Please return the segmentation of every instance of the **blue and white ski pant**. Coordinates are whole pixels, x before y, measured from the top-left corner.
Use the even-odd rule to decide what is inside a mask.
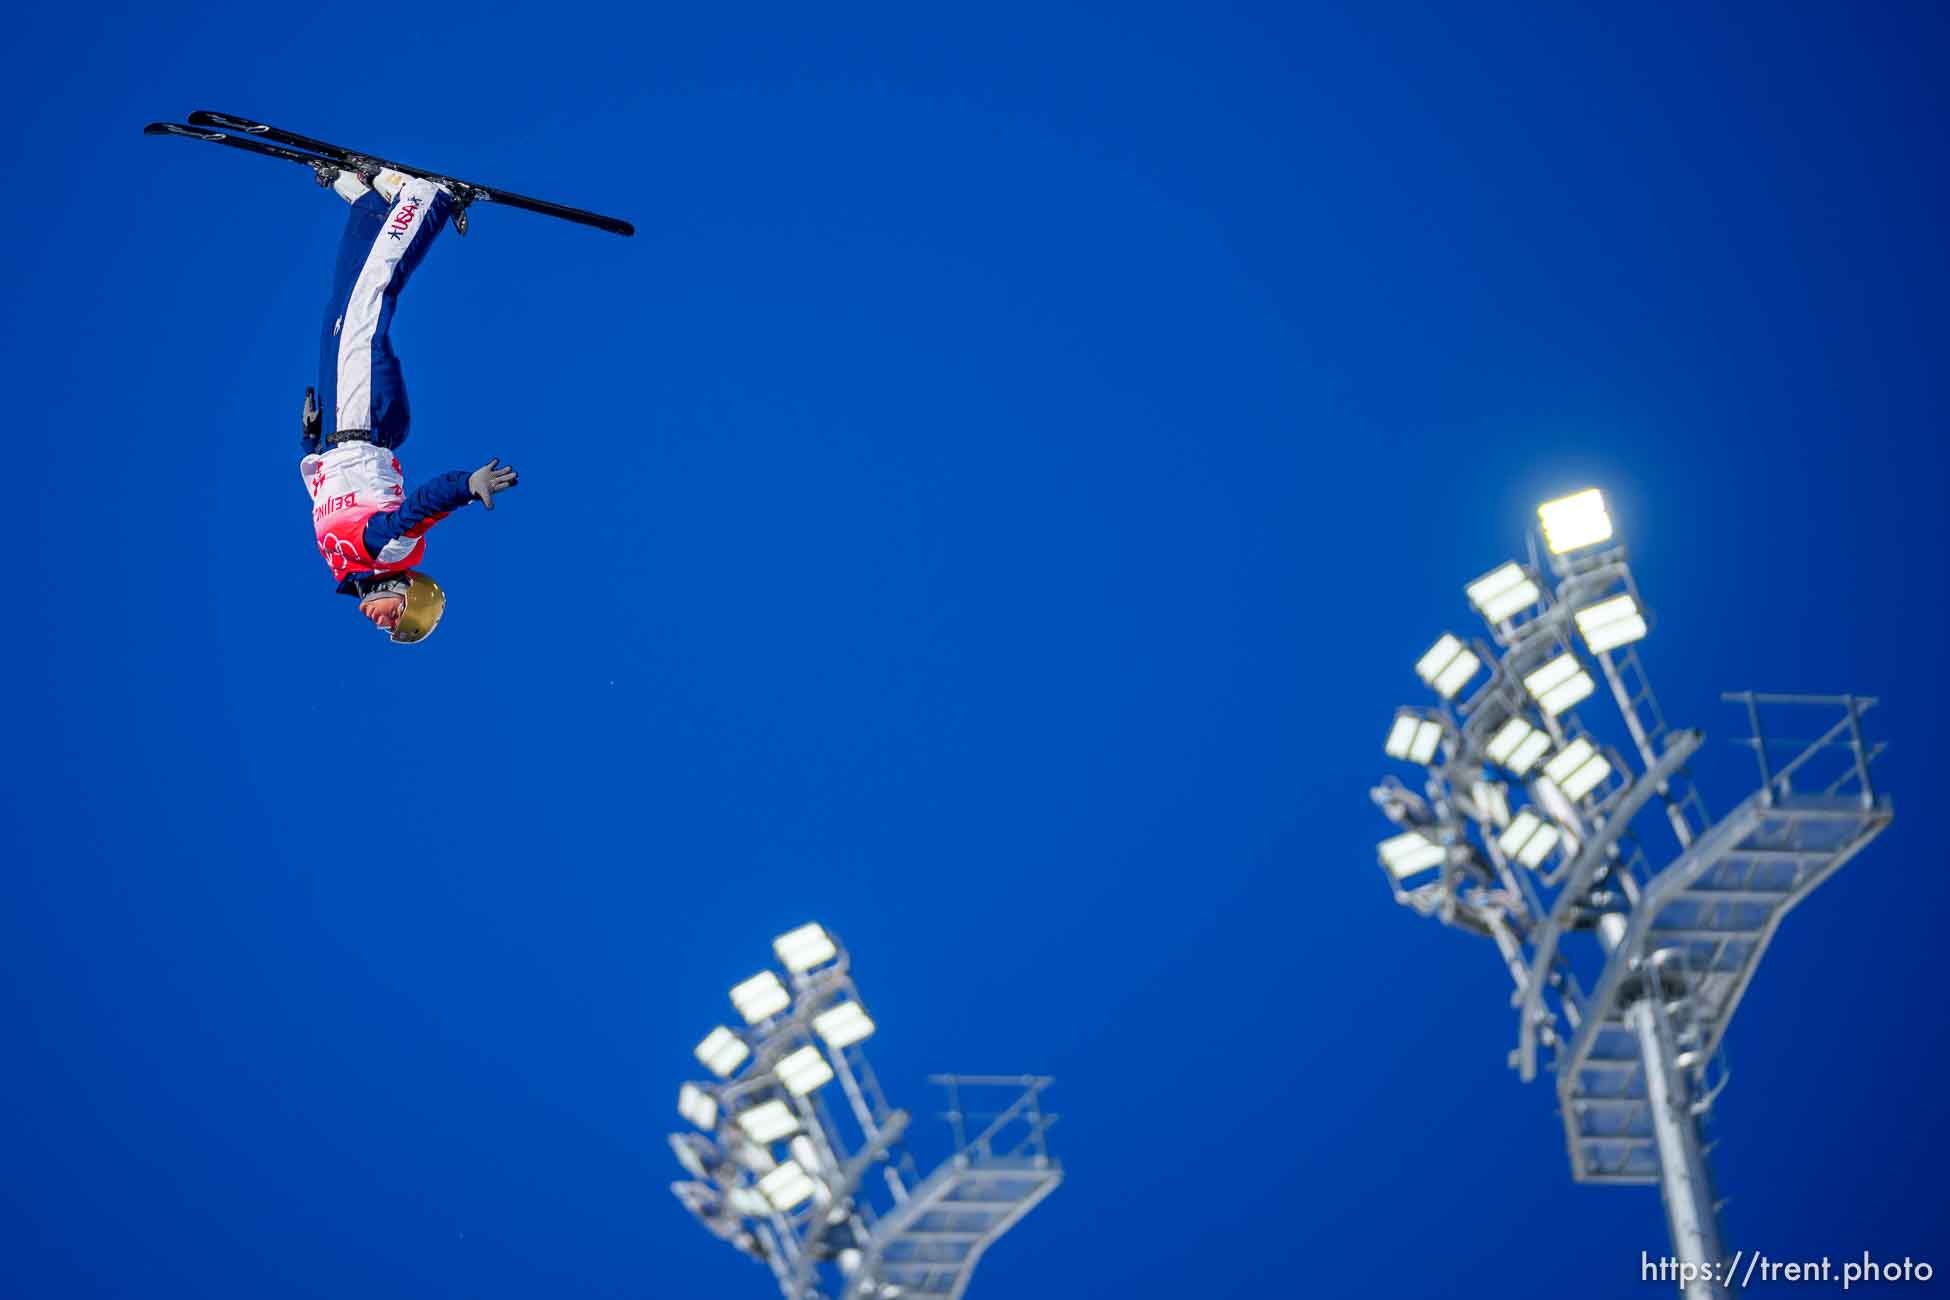
[[[326,435],[343,430],[369,430],[378,446],[396,448],[406,439],[411,415],[399,361],[388,337],[399,294],[450,217],[455,203],[446,191],[420,178],[407,178],[391,205],[376,193],[367,192],[354,203],[340,245],[332,293],[324,321],[318,388]]]

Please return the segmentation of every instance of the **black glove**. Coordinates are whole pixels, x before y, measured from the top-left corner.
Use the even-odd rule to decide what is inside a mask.
[[[469,476],[468,485],[471,494],[482,502],[487,509],[493,509],[493,495],[518,484],[518,475],[513,467],[500,465],[497,456],[486,465],[476,470]]]
[[[307,387],[302,414],[304,438],[307,444],[315,443],[322,433],[322,413],[316,400],[315,391],[312,387]]]

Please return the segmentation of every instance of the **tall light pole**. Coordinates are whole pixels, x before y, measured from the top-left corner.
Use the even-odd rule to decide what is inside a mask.
[[[1509,1063],[1529,1082],[1549,1053],[1574,1179],[1587,1183],[1660,1184],[1684,1294],[1691,1300],[1724,1298],[1729,1285],[1699,1125],[1726,1080],[1723,1034],[1783,916],[1890,824],[1894,807],[1874,787],[1870,766],[1882,748],[1864,740],[1861,716],[1875,701],[1855,696],[1738,694],[1761,783],[1724,817],[1711,821],[1687,771],[1704,735],[1667,727],[1635,648],[1650,625],[1601,494],[1591,489],[1540,507],[1544,564],[1533,533],[1526,562],[1509,561],[1466,585],[1466,596],[1487,627],[1488,640],[1445,633],[1415,666],[1437,703],[1399,710],[1383,744],[1388,756],[1424,768],[1421,793],[1390,775],[1371,794],[1399,831],[1379,845],[1379,858],[1398,903],[1493,941],[1513,980],[1518,1033]],[[1607,729],[1630,748],[1615,748],[1577,712],[1603,680],[1618,717]],[[1780,716],[1795,718],[1787,740],[1769,734]]]
[[[1040,1096],[1052,1080],[1033,1076],[932,1076],[946,1091],[955,1153],[924,1177],[903,1148],[911,1117],[889,1106],[861,1045],[876,1029],[849,974],[849,956],[831,934],[811,923],[775,939],[773,949],[787,977],[766,968],[729,991],[744,1027],[715,1027],[694,1052],[713,1079],[683,1084],[677,1108],[693,1129],[670,1136],[671,1147],[689,1177],[671,1186],[680,1201],[713,1234],[767,1264],[786,1300],[894,1300],[898,1297],[961,1297],[983,1252],[1061,1182],[1062,1169],[1048,1154],[1045,1133],[1056,1117],[1043,1111]],[[845,1107],[827,1105],[827,1085],[837,1082]]]

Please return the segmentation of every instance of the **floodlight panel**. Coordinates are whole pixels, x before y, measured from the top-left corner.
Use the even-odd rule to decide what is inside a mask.
[[[1584,670],[1574,654],[1565,653],[1547,662],[1524,677],[1524,686],[1549,716],[1555,716],[1592,693],[1596,685]]]
[[[1474,676],[1481,664],[1480,658],[1472,651],[1464,649],[1452,659],[1430,685],[1444,700],[1453,698],[1470,678]]]
[[[710,1178],[709,1168],[704,1162],[696,1146],[697,1136],[692,1134],[670,1134],[668,1140],[674,1154],[683,1168],[695,1178],[706,1179]]]
[[[1501,827],[1506,825],[1510,818],[1507,799],[1503,786],[1499,783],[1479,780],[1475,782],[1472,791],[1473,801],[1478,809],[1494,826]]]
[[[783,965],[794,974],[800,974],[837,956],[837,947],[825,930],[816,923],[809,923],[776,938],[773,945],[776,954]]]
[[[1390,729],[1384,748],[1389,758],[1406,759],[1410,754],[1421,720],[1412,714],[1403,713],[1397,715]]]
[[[1556,846],[1562,834],[1554,824],[1543,823],[1521,848],[1516,857],[1522,865],[1535,869]]]
[[[799,1129],[798,1118],[785,1102],[773,1098],[739,1114],[737,1120],[739,1125],[754,1142],[769,1143],[785,1138]]]
[[[1611,764],[1601,756],[1594,757],[1558,784],[1565,794],[1574,800],[1582,800],[1612,772]]]
[[[802,1134],[793,1138],[789,1144],[790,1156],[806,1171],[816,1171],[822,1166],[819,1153],[809,1136]]]
[[[1543,504],[1538,511],[1547,546],[1555,554],[1563,554],[1605,541],[1612,536],[1613,530],[1601,491],[1593,488]]]
[[[1419,725],[1412,742],[1408,757],[1414,762],[1426,764],[1434,757],[1441,739],[1442,732],[1439,723],[1424,719]]]
[[[1515,775],[1521,777],[1528,773],[1549,748],[1550,740],[1549,734],[1541,730],[1533,730],[1516,748],[1504,765]]]
[[[1465,650],[1462,642],[1452,634],[1444,633],[1432,647],[1418,661],[1415,667],[1416,675],[1427,684],[1433,685],[1438,675],[1449,666],[1457,654]]]
[[[1383,863],[1399,880],[1441,864],[1446,858],[1446,850],[1420,831],[1412,831],[1387,839],[1378,847]]]
[[[768,1149],[748,1141],[738,1141],[734,1149],[734,1157],[741,1166],[757,1176],[761,1176],[772,1171],[778,1165]]]
[[[1444,699],[1451,699],[1481,666],[1481,659],[1467,648],[1462,641],[1451,633],[1444,633],[1416,664],[1416,674]]]
[[[1466,591],[1469,598],[1486,620],[1493,624],[1502,622],[1541,599],[1541,590],[1516,562],[1507,562],[1502,566],[1467,586]]]
[[[787,1161],[759,1181],[758,1186],[771,1208],[784,1213],[803,1203],[814,1194],[814,1182],[795,1161]]]
[[[1567,777],[1576,771],[1597,754],[1589,739],[1580,737],[1575,739],[1544,765],[1544,773],[1562,787]]]
[[[813,1028],[827,1043],[830,1048],[837,1052],[869,1037],[875,1031],[874,1023],[857,1002],[849,1001],[840,1003],[817,1015],[812,1020]]]
[[[1526,690],[1536,697],[1576,675],[1581,669],[1574,655],[1560,654],[1525,675],[1523,679]]]
[[[717,1101],[711,1094],[691,1083],[684,1083],[680,1089],[678,1108],[680,1115],[701,1129],[709,1131],[715,1127],[719,1109]]]
[[[720,1078],[727,1077],[740,1066],[749,1055],[749,1047],[727,1027],[719,1026],[711,1031],[695,1050],[697,1059]]]
[[[732,1190],[729,1198],[731,1205],[743,1215],[749,1217],[765,1217],[773,1212],[772,1206],[762,1192],[752,1187],[740,1187]]]
[[[1515,856],[1542,825],[1541,819],[1532,811],[1526,809],[1519,812],[1516,816],[1498,837],[1498,846],[1506,855]]]
[[[1636,613],[1629,618],[1617,620],[1604,626],[1586,633],[1587,644],[1595,655],[1644,638],[1649,630],[1643,616]]]
[[[1537,730],[1521,716],[1512,716],[1492,736],[1485,748],[1486,755],[1498,763],[1507,763],[1513,752]]]
[[[1647,633],[1647,625],[1633,595],[1625,593],[1578,611],[1574,616],[1577,625],[1594,655],[1643,638]]]
[[[749,1024],[758,1024],[790,1006],[790,996],[774,972],[763,971],[734,987],[730,994],[731,1000]]]
[[[782,1058],[774,1068],[779,1079],[793,1096],[803,1096],[822,1086],[834,1077],[834,1072],[816,1047],[807,1045]]]
[[[1575,677],[1552,688],[1539,698],[1539,705],[1550,715],[1555,717],[1591,695],[1596,686],[1590,675],[1581,671]]]

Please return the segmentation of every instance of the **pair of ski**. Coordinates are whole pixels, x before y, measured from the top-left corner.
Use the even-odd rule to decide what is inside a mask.
[[[634,235],[634,226],[627,221],[486,186],[348,149],[268,125],[216,112],[198,111],[189,115],[188,124],[159,122],[144,127],[145,135],[171,135],[215,143],[263,156],[282,159],[311,167],[327,185],[334,169],[348,169],[369,178],[384,168],[429,180],[448,189],[460,203],[455,229],[464,233],[466,205],[475,202],[490,202],[574,222],[624,236]]]

